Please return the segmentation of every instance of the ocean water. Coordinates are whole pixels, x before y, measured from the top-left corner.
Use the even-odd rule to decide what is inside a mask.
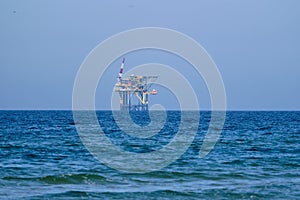
[[[198,157],[199,151],[210,121],[210,112],[200,112],[200,122],[197,134],[193,142],[186,152],[176,161],[170,165],[160,170],[148,173],[125,173],[108,167],[92,156],[82,143],[76,131],[71,111],[0,111],[0,199],[144,199],[300,199],[300,112],[227,112],[225,124],[220,139],[208,156],[202,159]],[[140,153],[157,150],[169,142],[177,131],[181,113],[177,111],[168,111],[166,124],[159,134],[148,140],[130,138],[115,125],[111,111],[98,111],[97,115],[104,131],[113,142],[125,150]],[[141,125],[149,123],[149,118],[133,114],[134,121]]]

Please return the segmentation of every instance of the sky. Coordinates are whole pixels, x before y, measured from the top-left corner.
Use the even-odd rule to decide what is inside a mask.
[[[80,66],[90,51],[107,38],[120,32],[135,28],[148,27],[159,27],[172,29],[186,34],[203,46],[214,61],[221,73],[226,91],[228,110],[300,110],[300,14],[300,0],[263,0],[189,1],[160,1],[156,0],[148,1],[127,0],[121,1],[75,1],[71,0],[55,1],[40,1],[2,0],[0,4],[0,109],[71,109],[73,86],[75,78]],[[176,66],[188,64],[173,55],[162,52],[145,50],[140,52],[132,52],[126,56],[125,72],[134,66],[145,63],[154,62]],[[120,58],[110,65],[98,87],[96,98],[97,109],[109,109],[110,96],[121,62]],[[201,105],[201,109],[210,109],[210,103],[209,95],[201,77],[195,76],[192,69],[182,72],[197,90],[197,96]],[[169,100],[169,92],[160,92],[160,96],[150,98],[155,103],[167,104],[166,109],[175,107],[176,101]]]

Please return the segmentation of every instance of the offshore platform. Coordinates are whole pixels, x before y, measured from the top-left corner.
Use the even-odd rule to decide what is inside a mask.
[[[120,99],[120,110],[131,111],[148,111],[148,95],[156,95],[157,92],[154,88],[152,91],[148,91],[152,84],[152,82],[156,80],[158,76],[148,76],[132,75],[128,76],[130,77],[122,78],[125,60],[125,58],[123,58],[119,74],[117,79],[117,83],[115,85],[114,91],[119,93]]]

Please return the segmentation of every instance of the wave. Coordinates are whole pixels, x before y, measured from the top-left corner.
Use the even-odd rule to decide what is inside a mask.
[[[52,175],[41,177],[33,177],[35,178],[27,177],[16,177],[12,176],[4,177],[3,180],[10,180],[22,181],[20,180],[29,181],[36,181],[45,183],[50,184],[78,184],[95,183],[108,182],[108,179],[104,176],[103,176],[96,174],[64,174],[60,175]]]
[[[107,199],[149,199],[166,199],[164,198],[171,199],[199,199],[196,197],[200,194],[199,193],[189,192],[180,192],[173,190],[162,190],[147,192],[90,192],[86,191],[70,190],[71,191],[67,191],[59,193],[52,194],[48,194],[41,196],[32,197],[32,199],[38,198],[37,199],[43,198],[50,199],[54,198],[57,199],[63,199],[68,198],[72,199],[77,198],[86,198]]]

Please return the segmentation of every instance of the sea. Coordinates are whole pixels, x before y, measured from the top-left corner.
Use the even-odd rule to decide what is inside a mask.
[[[83,143],[77,131],[72,111],[16,111],[2,110],[0,114],[0,199],[148,199],[291,199],[300,199],[300,111],[227,111],[224,126],[218,141],[208,155],[203,158],[199,158],[199,152],[209,126],[211,115],[211,111],[200,111],[200,119],[198,128],[190,146],[178,159],[163,168],[143,173],[126,172],[112,168],[93,155]],[[156,151],[170,142],[178,130],[182,113],[178,111],[166,111],[167,120],[158,134],[146,139],[136,139],[132,136],[125,137],[126,133],[116,125],[111,111],[97,111],[96,114],[103,131],[113,143],[125,151],[131,151],[139,154]],[[135,123],[143,126],[150,123],[146,113],[132,113]],[[189,114],[193,115],[199,111],[194,111]]]

